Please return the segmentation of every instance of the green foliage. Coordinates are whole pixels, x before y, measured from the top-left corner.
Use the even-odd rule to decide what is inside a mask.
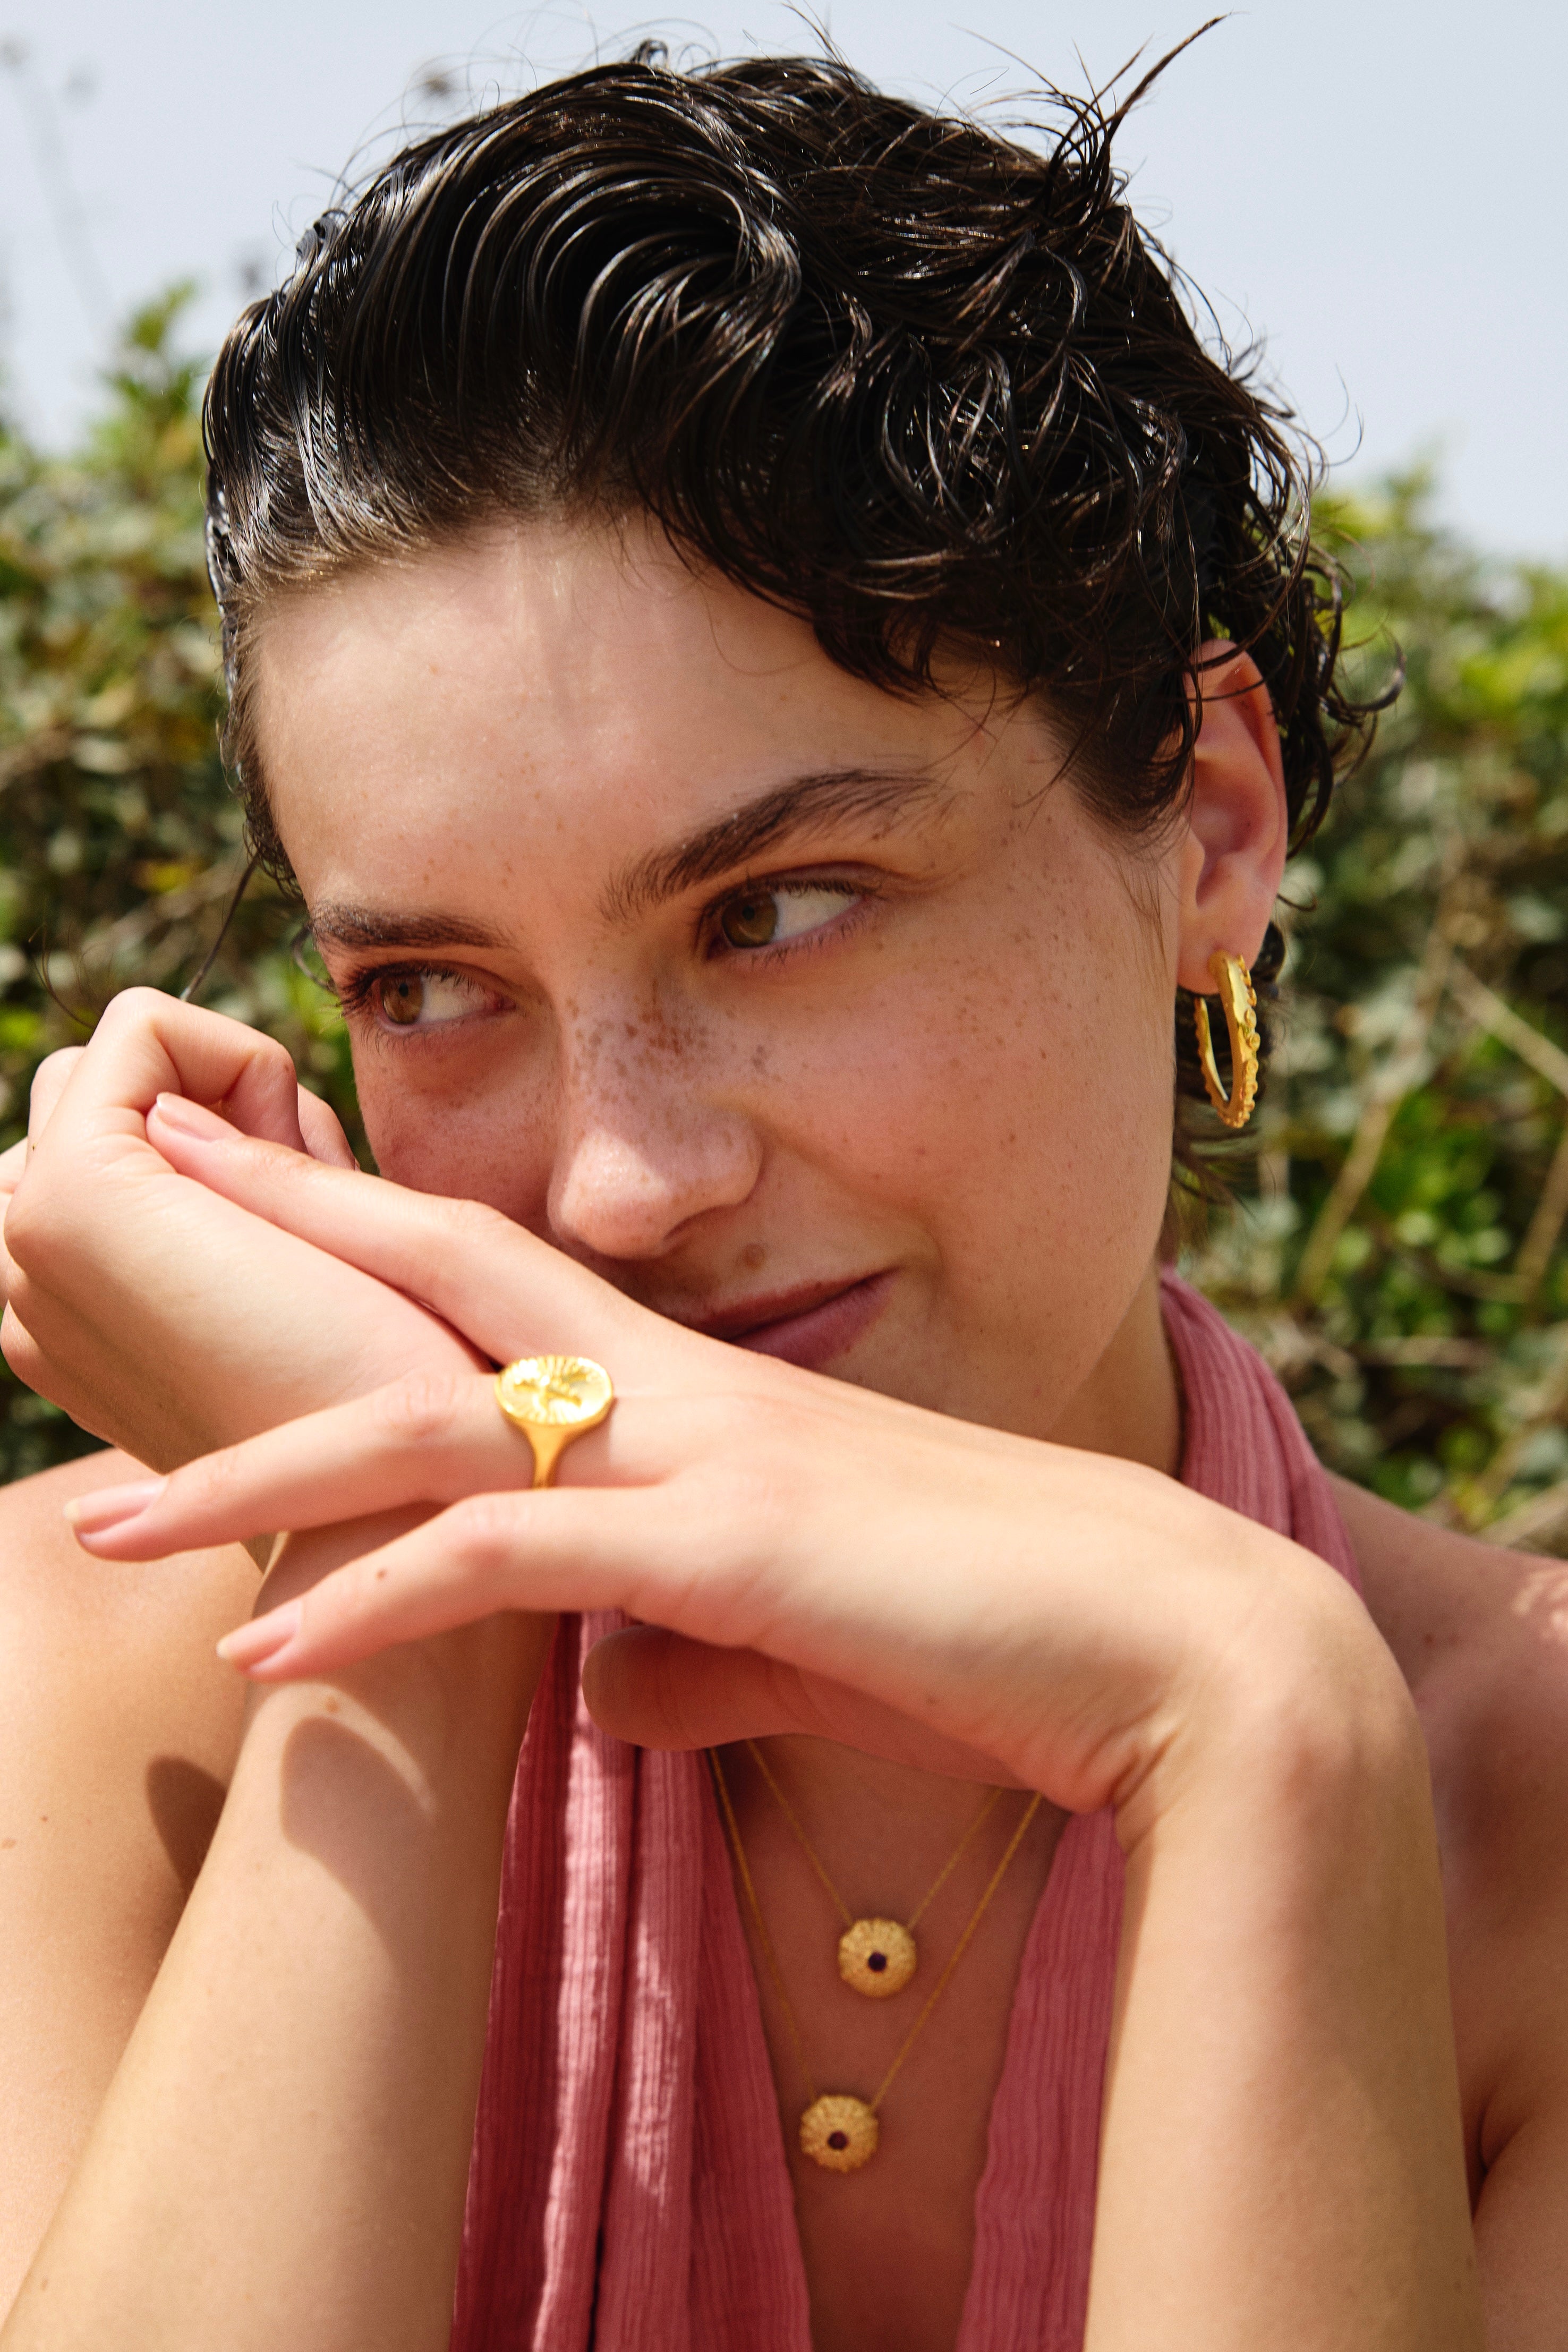
[[[106,418],[78,456],[45,458],[0,429],[0,1105],[7,1144],[24,1130],[31,1074],[47,1053],[82,1042],[108,997],[137,982],[176,991],[197,971],[244,866],[240,819],[216,755],[221,683],[216,618],[204,569],[199,371],[177,356],[174,341],[181,292],[133,320],[111,377]],[[202,994],[204,1003],[267,1028],[288,1044],[307,1080],[353,1120],[352,1083],[342,1027],[331,1000],[289,953],[299,916],[259,877],[253,883]],[[6,1376],[0,1400],[0,1476],[20,1475],[93,1444],[56,1411]]]
[[[1189,1251],[1190,1271],[1279,1370],[1324,1460],[1403,1505],[1515,1542],[1547,1544],[1568,1526],[1568,577],[1537,569],[1489,565],[1433,530],[1426,478],[1415,474],[1373,499],[1322,500],[1315,520],[1345,565],[1354,667],[1373,687],[1404,655],[1405,687],[1319,839],[1292,869],[1293,937],[1284,985],[1284,1045],[1259,1122],[1260,1156],[1237,1180],[1247,1194]]]
[[[1317,520],[1344,562],[1355,663],[1374,682],[1405,659],[1406,688],[1310,855],[1294,867],[1283,1046],[1258,1126],[1259,1150],[1236,1161],[1237,1203],[1191,1237],[1187,1265],[1282,1373],[1325,1460],[1404,1503],[1516,1541],[1551,1542],[1568,1518],[1568,575],[1487,564],[1433,529],[1426,480],[1413,476],[1374,499],[1322,500]],[[243,865],[239,820],[216,752],[221,691],[215,620],[203,568],[197,375],[174,351],[178,295],[135,320],[112,378],[105,422],[77,457],[47,459],[0,433],[0,1073],[9,1139],[21,1131],[31,1072],[46,1052],[82,1040],[107,996],[135,981],[177,990],[201,963]],[[204,1001],[277,1034],[353,1129],[346,1041],[331,1001],[292,955],[298,912],[262,880],[253,883],[203,992]],[[0,1425],[0,1475],[20,1475],[91,1442],[12,1382]]]

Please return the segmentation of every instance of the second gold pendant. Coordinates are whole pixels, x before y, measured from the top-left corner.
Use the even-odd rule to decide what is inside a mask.
[[[794,2046],[808,2101],[799,2118],[798,2134],[801,2153],[823,2169],[837,2173],[857,2171],[872,2159],[880,2145],[879,2111],[990,1906],[1043,1801],[1038,1793],[1030,1797],[1002,1857],[931,1990],[869,2099],[847,2092],[818,2093],[801,2031],[760,1906],[718,1751],[713,1749],[709,1759],[717,1795],[760,1953],[776,1992],[780,2013]],[[845,1980],[880,1997],[896,1956],[907,1964],[906,1983],[917,1962],[910,1927],[879,1918],[849,1922],[839,1950]],[[752,1755],[785,1811],[825,1886],[843,1912],[841,1901],[759,1753]],[[851,1968],[844,1968],[844,1947],[851,1947]],[[942,1872],[939,1885],[952,1868],[956,1854]],[[1001,1791],[987,1800],[982,1820]],[[979,1822],[964,1834],[966,1846]]]
[[[873,1999],[885,1999],[900,1991],[914,1976],[918,1964],[918,1947],[907,1926],[884,1918],[863,1918],[853,1921],[841,1937],[837,1949],[838,1972],[844,1982],[853,1990]]]

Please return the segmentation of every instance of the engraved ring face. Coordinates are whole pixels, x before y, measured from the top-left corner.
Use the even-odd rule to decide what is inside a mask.
[[[562,1354],[521,1358],[505,1368],[496,1379],[496,1393],[503,1412],[519,1424],[560,1428],[578,1434],[605,1419],[615,1397],[612,1383],[605,1369],[589,1360]]]

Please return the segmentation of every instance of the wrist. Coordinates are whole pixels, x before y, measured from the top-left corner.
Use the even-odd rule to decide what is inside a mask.
[[[504,1810],[535,1689],[547,1659],[556,1621],[553,1616],[503,1611],[425,1639],[405,1642],[350,1666],[303,1682],[253,1685],[250,1723],[364,1709],[405,1753],[412,1786],[454,1769],[494,1785]],[[284,1537],[259,1589],[253,1615],[263,1615],[300,1596],[330,1572],[431,1516],[425,1509],[408,1509]],[[293,1697],[294,1707],[279,1709],[272,1702]]]
[[[1139,1771],[1117,1795],[1119,1835],[1129,1855],[1148,1837],[1165,1843],[1224,1822],[1226,1835],[1246,1835],[1248,1822],[1304,1850],[1320,1843],[1334,1851],[1354,1823],[1358,1836],[1406,1835],[1414,1814],[1430,1825],[1431,1798],[1426,1747],[1409,1691],[1386,1645],[1353,1591],[1313,1563],[1300,1576],[1274,1576],[1220,1656],[1205,1660],[1197,1686],[1149,1738]]]

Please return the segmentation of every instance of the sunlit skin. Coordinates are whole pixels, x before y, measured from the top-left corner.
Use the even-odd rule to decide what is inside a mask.
[[[281,607],[263,635],[259,691],[273,809],[353,1026],[361,1106],[380,1170],[402,1183],[489,1202],[668,1316],[736,1335],[769,1318],[755,1344],[946,1412],[1174,1467],[1180,1417],[1149,1271],[1164,1207],[1172,998],[1181,954],[1178,849],[1135,867],[1061,781],[1062,748],[1044,719],[954,670],[962,702],[896,701],[826,664],[804,624],[689,571],[658,543],[538,531],[461,546]],[[874,2319],[860,2313],[862,2231],[886,2235],[917,2199],[929,2230],[910,2326],[955,2328],[1010,1987],[1060,1823],[1041,1822],[906,2095],[920,2129],[908,2162],[842,2182],[793,2160],[827,2344]],[[910,1911],[974,1808],[971,1790],[800,1739],[787,1759],[813,1820],[834,1823],[834,1864],[871,1900]],[[744,1831],[791,1982],[816,1990],[827,1947],[819,1893],[742,1759],[732,1773]],[[826,2082],[879,2074],[906,2030],[902,2011],[875,2013],[829,1984],[807,2003]],[[715,848],[700,880],[657,898],[636,883],[650,863],[805,778],[802,812],[739,861]],[[1240,818],[1269,889],[1282,831],[1261,761]],[[801,2104],[785,2027],[768,2009],[785,2116]],[[1001,1812],[960,1885],[972,1901],[1012,1826]],[[854,1286],[847,1305],[777,1321],[797,1297]],[[356,913],[421,945],[355,949]],[[764,907],[784,943],[733,947],[725,930],[765,932]]]
[[[1181,957],[1176,848],[1133,865],[1060,782],[1061,750],[1037,709],[1009,709],[981,677],[958,704],[890,698],[827,664],[804,624],[688,570],[661,545],[534,531],[457,548],[282,605],[260,641],[264,755],[276,815],[353,1025],[361,1104],[380,1169],[401,1182],[491,1202],[665,1315],[728,1332],[773,1315],[801,1292],[875,1282],[842,1328],[777,1334],[780,1350],[897,1395],[1024,1433],[1059,1435],[1171,1466],[1177,1421],[1147,1276],[1164,1204],[1172,995]],[[642,868],[801,783],[802,811],[742,859],[713,850],[700,878],[655,899]],[[1263,771],[1237,823],[1253,830],[1250,904],[1204,908],[1214,939],[1253,930],[1283,842]],[[753,898],[778,926],[775,945],[731,946]],[[402,929],[421,944],[359,949],[353,933]]]
[[[381,1173],[414,1193],[482,1202],[577,1265],[344,1175],[310,1180],[287,1152],[237,1150],[234,1128],[298,1148],[292,1073],[247,1034],[145,998],[113,1013],[85,1058],[39,1090],[35,1164],[18,1196],[6,1350],[26,1375],[160,1468],[418,1367],[468,1401],[434,1436],[354,1404],[179,1475],[113,1527],[85,1500],[79,1532],[106,1559],[526,1484],[515,1438],[451,1334],[355,1271],[407,1232],[401,1290],[433,1301],[483,1354],[575,1344],[612,1363],[622,1402],[565,1455],[561,1480],[585,1507],[645,1483],[650,1559],[663,1465],[718,1387],[768,1411],[810,1369],[811,1447],[765,1481],[763,1517],[784,1491],[778,1591],[734,1650],[694,1578],[687,1643],[622,1635],[588,1689],[611,1729],[653,1741],[760,1734],[852,1903],[907,1915],[975,1813],[978,1780],[1051,1787],[1078,1717],[1048,1677],[1083,1652],[1089,1689],[1163,1641],[1202,1738],[1128,1829],[1142,1918],[1101,2197],[1116,2247],[1095,2352],[1140,2346],[1179,2293],[1173,2346],[1259,2346],[1279,2259],[1257,2198],[1279,2182],[1315,2315],[1281,2347],[1344,2343],[1338,2294],[1404,2296],[1421,2343],[1474,2346],[1443,1977],[1426,1783],[1387,1654],[1333,1580],[1309,1576],[1282,1654],[1257,1636],[1265,1715],[1235,1759],[1233,1717],[1199,1696],[1234,1677],[1233,1567],[1290,1596],[1302,1556],[1173,1487],[1182,1423],[1154,1281],[1170,1165],[1173,1003],[1220,948],[1254,954],[1279,886],[1286,831],[1278,740],[1251,664],[1214,648],[1189,799],[1158,837],[1136,844],[1088,814],[1048,716],[954,653],[936,694],[895,698],[836,669],[802,623],[680,562],[654,533],[531,520],[298,590],[264,613],[256,650],[260,747],[274,814],[352,1028],[361,1103]],[[886,2154],[847,2182],[793,2162],[818,2352],[946,2352],[969,2275],[973,2199],[1019,1957],[1064,1816],[1047,1804],[889,2107]],[[199,1986],[236,1987],[232,2053],[276,1976],[329,1966],[288,1940],[296,1859],[268,1844],[268,1760],[337,1687],[331,1654],[259,1691],[198,1923],[160,1981],[166,2018]],[[485,1820],[505,1806],[507,1705],[539,1653],[497,1618],[346,1668],[343,1704],[462,1761],[442,1859],[482,1913]],[[730,1770],[761,1897],[824,2084],[875,2081],[908,2022],[834,1983],[835,1918],[741,1745]],[[264,2134],[330,2076],[347,2115],[383,2098],[370,2028],[358,2074],[301,2011],[238,2100]],[[335,2225],[353,2324],[386,2343],[447,2259],[410,2203],[406,2288],[343,2213]],[[1383,1518],[1353,1523],[1375,1610],[1412,1680],[1439,1622],[1417,1579],[1450,1573],[1435,1534],[1411,1571]],[[1296,1762],[1275,1773],[1274,1727],[1314,1717],[1368,1759],[1298,1813]],[[1019,1816],[1005,1795],[929,1921],[933,1952],[949,1948]],[[993,1687],[965,1716],[939,1639],[973,1608],[1001,1627]],[[294,1538],[262,1599],[326,1602],[321,1569],[390,1530]],[[237,2281],[252,2295],[274,2209],[237,2172]],[[460,2001],[443,1990],[397,2046],[440,2076]],[[86,2190],[50,2241],[60,2278],[90,2276],[98,2216]],[[1005,1566],[1016,1545],[1058,1600],[1007,1632]],[[361,2201],[399,2197],[438,2137],[383,2135],[388,2172]],[[1472,2144],[1500,2076],[1484,2024],[1464,2054]],[[787,2145],[802,2098],[783,2021],[763,1994]],[[691,1566],[726,1592],[720,1532],[694,1507]],[[178,2107],[180,2069],[153,2028],[141,2077]],[[1398,2117],[1400,2157],[1354,2153],[1367,2111]],[[132,2085],[113,2131],[158,2137],[158,2098]],[[426,1864],[387,1836],[384,1865],[403,1903]],[[470,2039],[482,2022],[486,1953],[478,1942],[461,1995]],[[483,1732],[428,1709],[457,1675]],[[438,1522],[377,1556],[430,1564]],[[746,1646],[772,1627],[795,1685]],[[1247,2066],[1285,2087],[1262,2121]],[[1415,2247],[1418,2288],[1379,2265]],[[1324,2087],[1350,2049],[1348,2108]],[[954,1417],[915,1425],[884,1397]],[[638,1309],[751,1350],[731,1355]]]
[[[665,1314],[763,1346],[900,1397],[977,1420],[1173,1466],[1180,1419],[1149,1270],[1164,1206],[1170,1007],[1180,950],[1175,852],[1136,871],[1062,781],[1062,748],[1037,709],[1018,709],[954,667],[959,702],[891,699],[826,663],[805,624],[691,572],[657,541],[534,531],[462,545],[280,607],[263,635],[258,688],[273,809],[353,1026],[361,1106],[380,1170],[402,1183],[489,1202]],[[794,2161],[823,2307],[858,2326],[857,2241],[918,2199],[946,2259],[919,2265],[924,2324],[952,2331],[968,2268],[971,2211],[1013,1978],[1060,1823],[1042,1822],[922,2062],[912,2114],[943,2120],[910,2164],[842,2183]],[[912,1909],[974,1805],[969,1789],[798,1740],[788,1760],[815,1819],[837,1822],[835,1864],[879,1901]],[[815,1986],[825,1943],[819,1895],[742,1765],[732,1775],[752,1854],[793,1982]],[[812,2017],[826,2080],[858,2081],[891,2056],[906,2023],[829,1986]],[[700,879],[655,897],[649,866],[745,809],[805,789],[743,859],[715,845]],[[768,2011],[786,2115],[801,2104],[784,2023]],[[1239,822],[1279,847],[1265,770]],[[1003,1815],[962,1882],[973,1898],[1004,1843]],[[419,944],[357,948],[353,934],[402,928]],[[789,1318],[795,1301],[853,1286],[846,1302]]]

